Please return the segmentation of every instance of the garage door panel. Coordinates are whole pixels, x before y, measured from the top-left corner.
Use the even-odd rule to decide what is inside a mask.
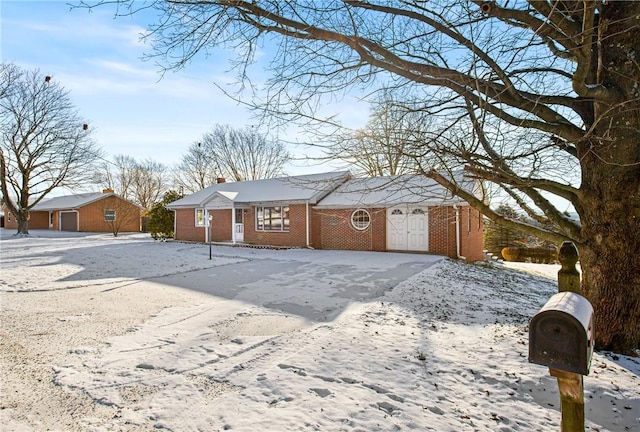
[[[387,209],[387,249],[394,250],[421,251],[428,251],[428,215],[427,208],[402,206]]]
[[[77,217],[77,213],[73,212],[62,212],[61,215],[61,231],[78,231]]]
[[[406,234],[407,228],[407,220],[406,209],[396,208],[391,208],[387,210],[387,249],[394,250],[407,250],[407,238]]]

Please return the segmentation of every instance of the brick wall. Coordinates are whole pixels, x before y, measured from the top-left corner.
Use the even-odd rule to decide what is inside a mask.
[[[3,207],[5,228],[10,229],[16,229],[17,231],[18,226],[14,215],[5,207]]]
[[[48,220],[48,211],[44,212],[30,212],[29,216],[28,227],[30,229],[49,229]],[[18,225],[14,215],[10,213],[6,208],[4,217],[5,223],[5,228],[10,229],[17,229]]]
[[[29,229],[49,229],[49,211],[35,211],[30,213],[29,220]]]
[[[444,255],[453,258],[457,258],[456,231],[456,210],[452,207],[435,207],[430,209],[429,214],[429,252],[435,254]],[[479,212],[469,206],[459,206],[459,215],[460,255],[465,257],[467,261],[477,261],[483,259],[482,249],[483,247],[483,221]]]
[[[60,229],[59,222],[60,212],[58,211],[54,211],[52,212],[53,214],[52,218],[53,220],[53,226],[50,228],[53,230],[58,230]]]
[[[461,255],[466,257],[467,261],[479,261],[483,259],[483,235],[484,227],[482,215],[476,210],[469,206],[460,207],[460,231]]]
[[[454,258],[456,257],[455,217],[455,213],[452,207],[429,207],[429,252],[438,255],[443,255]]]
[[[212,215],[212,222],[211,231],[212,241],[217,242],[228,242],[232,241],[232,210],[228,209],[223,210],[213,210],[208,212]]]
[[[367,209],[371,218],[371,223],[365,230],[357,230],[351,223],[351,219],[354,209],[322,209],[320,210],[315,210],[314,222],[319,222],[319,228],[316,234],[319,238],[314,242],[314,246],[324,249],[351,250],[382,251],[386,251],[386,222],[385,209]]]
[[[116,223],[120,223],[118,231],[122,233],[127,232],[140,232],[141,228],[141,215],[139,207],[116,196],[110,196],[81,207],[78,212],[79,231],[84,232],[113,232],[112,224],[104,220],[104,214],[105,210],[115,210],[116,214]]]
[[[306,220],[306,205],[303,204],[289,205],[289,231],[280,232],[272,231],[256,231],[255,206],[247,210],[244,216],[244,241],[247,243],[282,246],[307,247]]]
[[[205,227],[195,227],[195,209],[177,209],[175,212],[175,238],[178,240],[205,242],[206,238],[206,234]]]

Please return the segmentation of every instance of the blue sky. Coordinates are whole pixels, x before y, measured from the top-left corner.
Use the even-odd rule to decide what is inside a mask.
[[[195,142],[216,123],[229,124],[235,127],[253,125],[256,121],[249,111],[224,95],[213,83],[226,87],[234,79],[227,71],[230,52],[221,51],[209,57],[201,55],[180,72],[169,72],[161,77],[159,66],[142,60],[143,54],[150,51],[139,39],[147,24],[145,15],[114,19],[114,7],[99,7],[90,12],[85,9],[71,9],[66,1],[4,1],[0,2],[1,35],[0,54],[2,61],[11,62],[28,69],[36,69],[58,81],[68,90],[73,101],[82,116],[87,119],[98,143],[109,157],[124,154],[139,159],[151,158],[168,166],[178,162],[191,143]],[[288,174],[323,171],[317,167],[305,168],[303,162],[287,167]],[[297,157],[303,156],[306,150],[296,147],[291,149]],[[368,105],[362,104],[362,125],[366,120]],[[282,137],[286,140],[295,140],[295,137]]]

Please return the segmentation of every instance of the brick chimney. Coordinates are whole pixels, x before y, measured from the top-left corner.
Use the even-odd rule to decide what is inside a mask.
[[[113,189],[109,188],[105,189],[103,189],[102,193],[105,194],[113,193],[114,191]]]
[[[216,179],[216,183],[225,183],[226,181],[227,180],[223,177],[219,177]]]

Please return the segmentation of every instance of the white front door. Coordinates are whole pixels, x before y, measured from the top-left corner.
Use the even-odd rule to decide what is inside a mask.
[[[428,215],[427,208],[419,207],[398,206],[387,209],[387,250],[410,251],[428,251]]]
[[[235,240],[239,242],[243,242],[244,240],[244,227],[243,223],[236,223],[235,226]]]

